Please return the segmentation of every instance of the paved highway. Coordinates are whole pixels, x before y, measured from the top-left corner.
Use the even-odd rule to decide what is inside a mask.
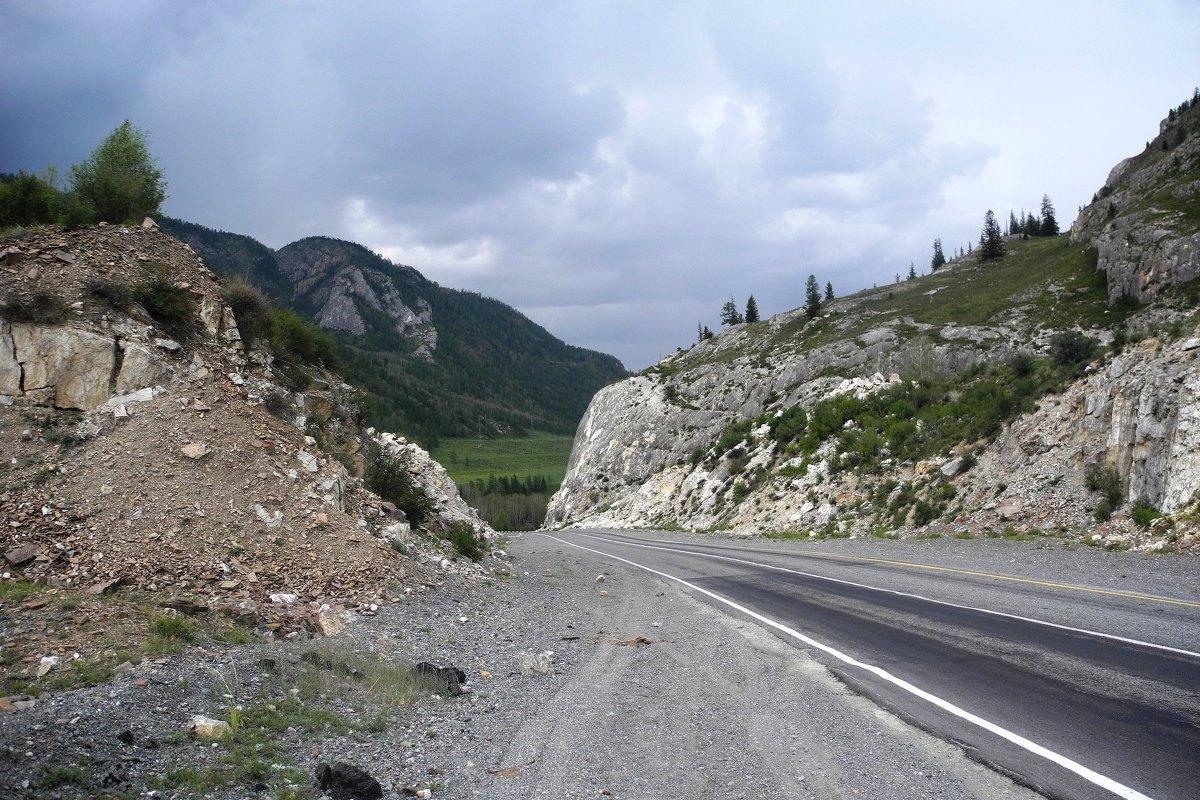
[[[595,558],[598,573],[609,567],[675,583],[684,591],[736,617],[748,618],[818,657],[844,682],[911,722],[963,747],[968,754],[1049,797],[1196,800],[1200,793],[1200,606],[1194,595],[1177,597],[1127,586],[1112,588],[1089,584],[1087,575],[1030,578],[962,565],[951,567],[909,559],[851,556],[807,547],[790,549],[766,543],[701,543],[625,533],[568,531],[543,535]]]

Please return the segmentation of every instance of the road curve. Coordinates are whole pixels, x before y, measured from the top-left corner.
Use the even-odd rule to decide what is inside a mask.
[[[1030,579],[982,569],[942,566],[911,560],[846,556],[804,549],[765,548],[747,544],[682,541],[611,532],[571,531],[543,535],[602,560],[611,558],[652,578],[674,581],[687,592],[735,616],[748,617],[796,645],[810,650],[847,684],[918,725],[960,745],[972,756],[1050,797],[1194,800],[1200,791],[1200,602],[1147,590],[1096,587],[1064,578]]]

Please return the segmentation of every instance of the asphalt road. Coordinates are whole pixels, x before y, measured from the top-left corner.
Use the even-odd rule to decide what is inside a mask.
[[[579,555],[592,554],[598,571],[610,568],[657,583],[665,581],[734,618],[748,619],[817,658],[849,686],[912,723],[962,747],[971,756],[1049,797],[1191,800],[1200,796],[1200,600],[1191,586],[1164,592],[1149,572],[1107,581],[1091,580],[1066,558],[1059,574],[1045,566],[1039,574],[995,564],[906,557],[887,557],[757,542],[713,543],[625,533],[569,531],[542,535]]]

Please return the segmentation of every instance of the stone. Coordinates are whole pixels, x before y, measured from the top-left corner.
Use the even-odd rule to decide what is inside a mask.
[[[409,537],[411,533],[411,526],[406,522],[397,522],[382,528],[380,532],[385,539],[400,543],[407,543]]]
[[[302,467],[308,472],[317,472],[319,468],[317,458],[311,454],[303,450],[297,450],[296,457]]]
[[[172,353],[177,352],[181,349],[182,345],[178,342],[172,339],[164,338],[155,338],[153,341],[153,345],[158,348]]]
[[[48,398],[55,407],[90,410],[100,407],[111,396],[109,387],[115,363],[113,338],[67,327],[50,327],[28,324],[11,324],[10,331],[16,361],[23,366],[23,385],[26,395],[43,401]]]
[[[529,651],[520,651],[517,656],[518,662],[522,675],[528,676],[545,675],[551,673],[553,651],[547,651],[536,653]]]
[[[277,528],[281,526],[283,519],[283,515],[282,511],[278,511],[271,512],[259,504],[255,504],[253,508],[256,517],[269,529]]]
[[[322,604],[318,611],[317,620],[318,628],[324,636],[333,636],[342,632],[349,623],[350,618],[344,609],[335,608],[327,604]]]
[[[1013,498],[1002,502],[996,506],[995,511],[997,515],[1002,521],[1006,521],[1018,518],[1024,513],[1024,509],[1023,504],[1020,498]]]
[[[320,790],[333,800],[382,800],[383,790],[379,782],[359,767],[341,762],[321,763],[316,769],[315,777]]]
[[[43,677],[60,664],[60,656],[45,656],[40,659],[36,672],[37,677]]]
[[[165,382],[171,374],[170,366],[163,361],[161,357],[143,345],[135,343],[125,343],[123,350],[123,358],[114,389],[118,395],[124,395]]]
[[[232,734],[232,729],[228,722],[211,718],[203,715],[195,715],[189,724],[188,730],[190,735],[196,738],[211,739],[218,739]]]
[[[94,583],[85,590],[85,594],[95,596],[105,595],[121,584],[122,580],[120,577]]]
[[[286,605],[296,603],[298,599],[298,595],[291,593],[274,593],[269,595],[269,598],[272,603]]]
[[[181,454],[193,460],[199,460],[207,456],[213,451],[207,444],[200,442],[193,442],[186,445],[180,449]]]
[[[8,550],[4,555],[5,559],[14,567],[19,567],[31,562],[42,552],[42,548],[38,545],[32,542],[28,542]]]
[[[955,476],[962,472],[965,461],[962,457],[956,457],[942,466],[940,469],[941,474],[946,478],[950,478]]]

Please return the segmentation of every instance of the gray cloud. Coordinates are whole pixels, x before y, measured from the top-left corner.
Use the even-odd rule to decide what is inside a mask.
[[[690,340],[699,321],[714,327],[721,302],[753,293],[767,314],[802,304],[804,278],[812,272],[842,293],[889,280],[912,261],[923,269],[935,235],[951,249],[977,237],[983,210],[1031,207],[1048,191],[1068,221],[1118,159],[1137,151],[1164,112],[1192,91],[1200,62],[1189,32],[1200,28],[1200,9],[1182,1],[1133,10],[1122,3],[1010,4],[987,18],[950,0],[916,9],[856,1],[819,10],[794,2],[558,3],[305,3],[124,0],[86,4],[16,0],[0,5],[0,97],[7,121],[0,133],[0,171],[76,163],[126,116],[151,132],[151,144],[170,182],[169,214],[251,235],[275,247],[312,233],[352,238],[447,285],[483,292],[513,304],[569,342],[613,352],[637,369]]]

